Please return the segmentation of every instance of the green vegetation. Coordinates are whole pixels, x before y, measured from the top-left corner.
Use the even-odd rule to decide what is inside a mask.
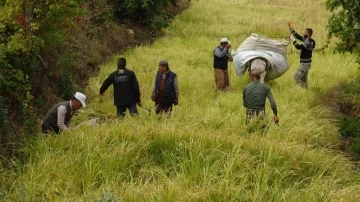
[[[177,73],[181,92],[179,102],[170,118],[150,116],[140,108],[140,117],[134,118],[127,115],[124,120],[116,120],[111,89],[101,99],[97,97],[101,82],[116,68],[115,59],[101,67],[99,76],[91,78],[85,94],[89,95],[90,105],[73,121],[80,123],[94,116],[106,120],[100,125],[94,126],[80,125],[68,133],[53,137],[39,136],[27,142],[20,154],[24,158],[13,162],[17,170],[0,172],[1,185],[0,195],[4,200],[13,201],[102,201],[106,200],[119,201],[360,201],[359,175],[350,162],[340,151],[340,135],[329,109],[316,103],[323,93],[333,88],[340,82],[348,82],[354,79],[358,70],[350,54],[332,55],[333,44],[322,52],[315,50],[312,68],[309,74],[309,91],[295,85],[292,77],[299,62],[299,53],[288,47],[288,60],[291,67],[282,77],[270,83],[275,98],[279,107],[280,127],[271,123],[268,133],[247,132],[245,122],[245,110],[242,106],[241,92],[243,86],[250,81],[247,77],[237,79],[232,65],[230,66],[232,91],[214,96],[214,84],[212,64],[212,51],[219,43],[220,37],[229,37],[235,49],[252,32],[271,37],[288,37],[287,22],[292,21],[294,28],[300,32],[306,27],[312,27],[319,48],[327,42],[325,25],[329,14],[326,10],[324,1],[242,0],[231,0],[224,2],[216,0],[193,0],[190,8],[177,16],[165,31],[166,36],[149,45],[137,47],[124,53],[128,61],[128,67],[136,72],[141,87],[143,104],[148,107],[154,106],[150,99],[150,93],[159,60],[167,59],[172,70]]]
[[[359,78],[354,79],[354,80],[347,83],[342,86],[341,91],[337,96],[337,104],[341,113],[339,120],[339,131],[345,144],[348,144],[345,149],[351,151],[354,155],[356,159],[360,159],[360,91],[360,87]]]
[[[177,1],[165,1],[161,4],[153,4],[149,0],[135,6],[134,0],[121,1],[95,0],[5,0],[0,2],[0,112],[1,116],[0,121],[1,146],[0,153],[6,159],[14,157],[16,148],[22,148],[21,144],[24,137],[36,133],[39,122],[37,116],[43,116],[52,105],[62,99],[70,99],[76,91],[83,91],[89,77],[98,71],[100,64],[106,61],[112,55],[132,46],[149,41],[160,33],[154,29],[159,28],[158,18],[162,19],[163,26],[167,25],[169,18],[177,12],[170,10],[176,8]],[[132,22],[136,20],[149,25],[153,28],[138,28],[142,25],[126,26],[124,22]],[[145,10],[148,16],[135,16],[140,7]],[[134,29],[135,37],[128,34],[128,27]],[[116,15],[126,10],[126,16],[118,16]],[[166,14],[168,18],[161,18]],[[139,29],[145,33],[139,33]]]
[[[359,1],[355,0],[346,1],[338,0],[327,0],[326,5],[328,10],[332,12],[332,16],[329,20],[327,27],[328,27],[329,33],[328,38],[334,36],[341,40],[337,44],[335,51],[340,52],[348,52],[356,54],[357,58],[357,62],[360,63],[360,46],[358,45],[360,42],[360,5]]]

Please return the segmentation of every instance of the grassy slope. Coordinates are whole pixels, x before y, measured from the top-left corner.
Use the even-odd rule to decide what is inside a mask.
[[[286,0],[193,0],[191,7],[178,16],[167,30],[167,36],[148,46],[135,48],[125,54],[129,68],[136,71],[141,88],[143,104],[149,107],[154,104],[148,99],[159,59],[168,59],[171,69],[178,74],[181,93],[179,106],[175,107],[172,117],[168,119],[158,119],[153,115],[147,117],[145,111],[139,109],[141,116],[136,119],[129,117],[122,121],[109,119],[99,127],[81,127],[55,138],[40,138],[30,148],[30,160],[23,173],[8,179],[5,187],[8,191],[7,199],[34,200],[38,198],[48,198],[54,201],[71,200],[89,200],[105,198],[120,199],[127,201],[261,201],[273,200],[278,201],[358,201],[360,197],[358,174],[354,173],[349,162],[339,153],[334,151],[339,145],[339,136],[327,109],[315,104],[320,94],[341,82],[350,80],[358,71],[353,63],[346,67],[352,56],[331,55],[331,49],[323,54],[316,51],[309,77],[309,90],[303,90],[294,84],[293,75],[298,63],[299,52],[289,49],[288,61],[291,67],[285,75],[270,84],[279,108],[280,128],[272,124],[267,135],[247,132],[241,95],[242,87],[249,82],[248,78],[237,79],[231,65],[231,80],[232,92],[219,95],[215,100],[213,88],[212,51],[221,37],[229,37],[235,49],[252,32],[270,36],[287,36],[287,23],[290,19],[298,32],[308,26],[314,28],[318,49],[325,43],[326,33],[325,26],[328,16],[324,2],[307,0],[296,2]],[[115,108],[112,104],[112,89],[108,90],[102,100],[96,97],[99,87],[108,74],[115,69],[115,58],[108,64],[104,65],[98,77],[92,79],[88,92],[91,103],[84,113],[77,118],[76,122],[84,121],[92,113],[100,116],[106,114],[115,115]]]

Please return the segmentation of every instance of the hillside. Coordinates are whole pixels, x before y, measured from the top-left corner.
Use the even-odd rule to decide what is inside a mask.
[[[323,52],[318,51],[326,42],[326,25],[329,13],[325,10],[325,0],[317,1],[305,0],[296,2],[279,0],[193,0],[190,7],[178,16],[165,31],[166,35],[150,45],[136,47],[124,54],[128,61],[128,68],[135,71],[140,83],[143,105],[149,108],[154,107],[149,97],[159,60],[167,59],[171,69],[178,74],[180,90],[179,105],[175,107],[170,118],[147,115],[146,110],[139,109],[140,117],[134,118],[127,115],[123,121],[115,118],[116,109],[113,105],[111,88],[106,92],[103,98],[97,97],[100,86],[109,73],[116,69],[116,55],[109,63],[102,66],[99,75],[91,79],[86,92],[90,103],[73,123],[80,123],[94,117],[101,118],[102,124],[95,126],[81,125],[58,137],[44,137],[40,135],[23,149],[26,166],[22,166],[21,159],[15,163],[19,168],[16,173],[2,173],[1,194],[6,201],[34,201],[39,200],[62,201],[249,201],[360,201],[359,175],[350,162],[339,150],[340,142],[338,129],[329,109],[317,103],[322,94],[342,82],[352,81],[359,73],[355,63],[347,64],[353,59],[352,55],[333,55],[331,46]],[[288,36],[287,21],[292,21],[295,30],[300,32],[307,27],[313,28],[318,50],[314,52],[312,67],[309,74],[309,89],[305,90],[295,85],[293,75],[299,63],[299,52],[288,46],[288,61],[291,67],[283,76],[269,84],[278,106],[280,126],[272,124],[266,134],[249,131],[245,123],[245,110],[242,106],[242,89],[250,80],[246,77],[237,79],[232,65],[230,67],[232,92],[214,95],[214,84],[212,64],[212,51],[218,44],[221,37],[229,37],[234,49],[252,32],[275,38]]]

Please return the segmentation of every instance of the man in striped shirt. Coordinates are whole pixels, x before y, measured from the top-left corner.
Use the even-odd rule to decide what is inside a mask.
[[[294,75],[294,79],[296,83],[297,84],[306,89],[308,88],[308,81],[307,83],[308,76],[308,72],[311,67],[312,57],[312,53],[315,47],[315,41],[311,38],[313,33],[313,31],[310,27],[305,29],[303,35],[305,36],[300,36],[291,26],[289,23],[289,27],[291,34],[290,38],[293,42],[293,44],[297,50],[301,50],[300,57],[300,64]],[[296,40],[297,39],[303,42],[301,43],[303,44],[298,44]]]

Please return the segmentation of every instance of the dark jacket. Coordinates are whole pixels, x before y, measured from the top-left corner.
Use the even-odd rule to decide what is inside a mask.
[[[259,80],[256,80],[247,85],[243,88],[243,106],[246,107],[247,111],[257,111],[265,110],[265,106],[266,98],[268,98],[270,102],[272,110],[274,115],[277,115],[277,106],[270,89],[270,87],[262,83],[261,84]]]
[[[134,104],[138,102],[141,102],[140,98],[140,94],[139,85],[136,76],[134,72],[125,68],[126,69],[119,69],[109,75],[107,79],[105,80],[100,89],[100,94],[103,94],[108,88],[112,83],[114,90],[113,95],[114,93],[114,105],[127,105]]]
[[[297,44],[296,40],[294,43],[293,41],[293,43],[296,49],[301,50],[300,57],[300,62],[303,63],[311,63],[312,61],[312,53],[315,48],[315,41],[312,39],[307,39],[301,36],[297,33],[294,31],[292,31],[292,33],[296,39],[300,40],[304,43],[302,44]]]
[[[226,50],[220,46],[219,46],[214,49],[214,62],[213,67],[217,69],[221,69],[226,70],[228,69],[228,59],[229,61],[228,52],[227,48]],[[224,54],[222,54],[223,56],[221,57],[217,57],[219,56],[215,55],[215,51],[218,49]]]
[[[56,133],[59,133],[60,131],[60,130],[57,124],[58,124],[58,107],[62,105],[66,107],[67,112],[65,116],[64,124],[68,126],[70,122],[73,115],[72,110],[70,105],[70,101],[64,101],[60,103],[59,103],[49,110],[43,121],[43,125],[44,125],[49,129]]]
[[[170,105],[174,103],[176,98],[176,94],[174,84],[174,79],[175,79],[177,75],[173,72],[169,70],[165,77],[165,104]],[[159,71],[156,76],[155,85],[155,99],[156,99],[159,93],[160,88],[160,84],[162,75]]]

